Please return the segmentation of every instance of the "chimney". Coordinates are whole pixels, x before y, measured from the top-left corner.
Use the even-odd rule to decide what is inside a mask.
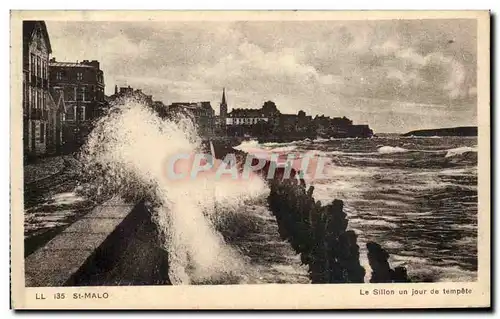
[[[118,88],[116,84],[115,87],[115,93],[113,94],[117,95],[118,93]]]
[[[100,66],[98,61],[96,60],[88,61],[90,60],[84,60],[80,63],[82,64],[91,66],[97,69],[99,69],[99,65]]]

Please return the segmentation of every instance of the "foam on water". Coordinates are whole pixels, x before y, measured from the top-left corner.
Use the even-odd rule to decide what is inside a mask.
[[[383,146],[378,148],[378,153],[384,154],[403,153],[408,151],[407,149],[399,147],[387,146]]]
[[[251,179],[244,183],[225,179],[218,180],[209,178],[177,181],[169,179],[165,173],[166,160],[177,154],[190,154],[201,151],[201,141],[191,120],[184,118],[179,118],[174,121],[161,119],[142,103],[134,100],[123,100],[116,103],[109,114],[99,121],[89,137],[81,156],[86,171],[97,194],[118,194],[128,198],[132,196],[134,200],[147,199],[151,204],[155,221],[161,230],[163,242],[169,254],[169,278],[175,284],[185,284],[207,282],[216,282],[240,272],[245,266],[245,261],[239,253],[224,241],[223,236],[214,229],[221,213],[234,209],[246,201],[264,194],[269,190],[261,179]]]

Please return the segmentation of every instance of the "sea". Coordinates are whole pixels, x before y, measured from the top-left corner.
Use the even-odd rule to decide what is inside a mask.
[[[423,282],[450,281],[475,281],[477,274],[477,212],[478,206],[477,179],[477,137],[403,137],[396,134],[389,134],[385,136],[367,139],[322,139],[298,141],[287,143],[258,143],[254,141],[244,142],[238,148],[257,147],[270,151],[286,151],[297,156],[313,151],[329,161],[325,169],[325,178],[313,181],[315,199],[327,204],[334,199],[343,199],[351,230],[357,234],[363,266],[368,269],[365,244],[369,241],[375,241],[390,253],[390,266],[404,266],[414,281]]]

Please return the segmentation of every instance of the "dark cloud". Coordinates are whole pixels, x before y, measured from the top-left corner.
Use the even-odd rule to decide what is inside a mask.
[[[476,20],[372,20],[368,21],[196,22],[47,22],[55,56],[60,60],[99,59],[105,73],[107,92],[111,93],[115,84],[140,87],[166,103],[181,100],[211,100],[214,107],[219,104],[221,87],[227,87],[231,107],[258,107],[267,99],[275,100],[282,111],[295,112],[301,109],[314,114],[345,115],[357,121],[367,122],[378,131],[403,131],[415,128],[475,123],[476,117]]]

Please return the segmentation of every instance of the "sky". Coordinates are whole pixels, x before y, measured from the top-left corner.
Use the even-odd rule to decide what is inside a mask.
[[[476,20],[448,20],[297,21],[242,21],[102,22],[72,22],[46,21],[54,57],[59,61],[99,60],[105,77],[106,94],[113,94],[115,85],[139,88],[168,105],[173,102],[210,101],[217,114],[224,86],[229,108],[260,108],[265,101],[273,100],[282,113],[297,113],[300,109],[311,115],[346,116],[358,124],[368,124],[377,133],[395,132],[400,133],[416,129],[477,125],[476,82],[477,48],[477,31]]]

